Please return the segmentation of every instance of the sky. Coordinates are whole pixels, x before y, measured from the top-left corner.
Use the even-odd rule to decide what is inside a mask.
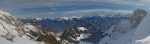
[[[150,0],[0,0],[0,10],[6,11],[10,13],[12,15],[17,17],[26,18],[38,17],[43,18],[47,17],[48,18],[55,17],[70,16],[86,16],[100,14],[125,14],[132,13],[133,10],[138,9],[149,9],[150,5]]]

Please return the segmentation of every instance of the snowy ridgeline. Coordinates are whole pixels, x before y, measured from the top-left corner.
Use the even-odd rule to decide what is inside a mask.
[[[32,25],[27,25],[22,23],[21,21],[14,17],[10,15],[9,14],[9,13],[1,11],[0,12],[0,44],[43,44],[40,42],[38,42],[30,38],[29,36],[33,36],[29,33],[27,32],[32,31],[34,31],[32,32],[36,31],[36,28]]]

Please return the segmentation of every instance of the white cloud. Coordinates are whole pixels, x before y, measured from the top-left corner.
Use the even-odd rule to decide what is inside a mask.
[[[149,3],[150,1],[148,0],[141,0],[137,1],[127,0],[1,0],[0,3],[0,8],[9,8],[7,9],[14,8],[12,9],[18,8],[22,8],[35,7],[46,7],[44,6],[48,7],[46,6],[50,7],[57,6],[69,5],[74,4],[78,4],[78,2],[90,2],[88,1],[93,2],[102,2],[116,4],[122,5],[126,5],[139,6],[145,6],[145,3]],[[71,2],[74,1],[76,2]]]
[[[48,18],[53,17],[51,18],[56,17],[70,16],[75,16],[73,15],[79,16],[77,15],[82,16],[86,16],[87,15],[87,16],[92,14],[93,13],[97,12],[95,13],[103,12],[107,13],[120,14],[132,14],[133,11],[131,10],[120,10],[106,9],[90,9],[86,10],[79,10],[65,11],[61,13],[53,12],[37,13],[23,14],[15,15],[18,17],[30,18],[35,17],[45,18],[46,16]],[[90,13],[90,14],[81,14],[83,13]]]
[[[54,12],[46,12],[44,13],[35,13],[23,14],[15,15],[16,17],[23,18],[31,18],[35,17],[42,18],[52,18],[57,17],[61,17],[63,16]]]
[[[141,0],[137,1],[131,0],[0,0],[0,9],[4,9],[5,10],[6,9],[11,12],[15,12],[13,11],[18,10],[26,8],[35,8],[39,7],[37,8],[44,7],[54,7],[61,6],[72,5],[76,4],[76,5],[83,2],[96,2],[101,3],[101,2],[114,4],[123,5],[139,6],[145,6],[145,3],[146,5],[149,1],[150,3],[150,0]],[[130,11],[126,10],[119,10],[105,9],[92,9],[88,10],[80,10],[66,11],[63,12],[67,13],[80,13],[83,12],[81,13],[92,12],[106,12],[121,13],[130,13]],[[49,16],[49,13],[33,13],[29,15],[27,15],[23,14],[28,17],[29,16],[31,15],[36,16],[44,16],[42,17],[47,16]],[[58,16],[54,14],[56,13],[53,13],[52,16]]]
[[[132,10],[119,10],[107,9],[90,9],[86,10],[79,10],[67,11],[65,13],[75,14],[78,13],[87,13],[91,12],[89,13],[96,12],[104,12],[113,13],[120,14],[118,13],[124,14],[128,14],[132,13]]]
[[[15,9],[28,8],[44,7],[48,7],[61,6],[67,5],[76,4],[72,2],[71,4],[69,1],[61,0],[0,0],[0,9],[10,9],[8,10]]]
[[[77,0],[78,1],[106,2],[106,3],[119,4],[119,5],[131,5],[131,6],[145,6],[145,3],[148,3],[149,2],[149,0],[144,0],[144,1],[143,0]],[[146,2],[144,3],[144,2]]]

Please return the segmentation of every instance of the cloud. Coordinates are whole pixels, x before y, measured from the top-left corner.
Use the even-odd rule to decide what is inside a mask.
[[[134,11],[130,10],[119,10],[107,9],[90,9],[86,10],[79,10],[67,11],[64,13],[73,14],[82,13],[86,13],[99,12],[104,12],[109,13],[122,14],[130,14]]]
[[[84,1],[88,2],[86,1],[99,2],[103,2],[115,4],[125,5],[138,6],[145,6],[145,3],[149,3],[150,1],[148,0],[75,0],[78,1]]]
[[[102,3],[100,2],[109,3],[121,5],[125,5],[138,6],[147,6],[146,3],[147,5],[150,1],[148,0],[0,0],[0,9],[3,9],[12,10],[18,9],[22,8],[20,9],[25,8],[29,8],[44,7],[50,7],[63,6],[77,4],[84,2],[95,2]]]
[[[53,12],[49,12],[45,13],[35,13],[25,14],[15,15],[16,17],[23,18],[32,18],[36,17],[41,18],[49,18],[58,17],[62,16],[60,14],[58,15],[57,13]]]
[[[96,14],[99,13],[104,12],[105,13],[118,14],[132,14],[133,11],[131,10],[119,10],[105,9],[91,9],[87,10],[76,10],[70,11],[66,11],[59,13],[55,12],[51,12],[39,13],[34,13],[26,14],[22,14],[16,15],[17,17],[30,18],[36,17],[43,18],[53,18],[58,17],[71,16],[85,16],[94,15],[98,15]],[[107,15],[105,14],[98,14],[99,15]]]
[[[80,2],[102,2],[115,4],[126,5],[139,6],[145,6],[145,3],[149,3],[150,1],[148,0],[1,0],[0,3],[0,8],[6,8],[10,9],[11,8],[15,9],[20,8],[24,8],[37,7],[46,7],[44,6],[48,7],[47,6],[51,7],[52,5],[52,7],[55,6],[61,6],[74,4],[78,4]]]
[[[31,16],[43,16],[41,17],[48,16],[62,16],[55,13],[58,13],[56,12],[50,15],[50,13],[48,12],[38,13],[34,12],[29,14],[21,14],[21,12],[25,12],[20,9],[33,8],[37,8],[48,7],[52,8],[50,7],[61,7],[65,6],[76,5],[83,6],[84,4],[86,5],[90,4],[89,5],[91,4],[92,6],[91,2],[95,3],[94,2],[97,4],[102,3],[107,3],[119,5],[123,5],[124,7],[124,5],[135,6],[148,6],[145,4],[149,4],[150,1],[148,0],[0,0],[0,9],[1,9],[7,10],[12,13],[16,11],[17,10],[19,10],[20,14],[17,16],[28,16],[26,17]],[[69,14],[73,13],[71,14],[76,13],[86,13],[90,12],[88,13],[95,12],[105,12],[120,13],[128,13],[131,11],[125,10],[120,10],[106,9],[99,9],[95,8],[97,9],[93,9],[79,10],[74,10],[64,11],[64,14]],[[84,3],[82,2],[88,2],[86,3],[82,4]],[[59,14],[61,14],[60,12]]]

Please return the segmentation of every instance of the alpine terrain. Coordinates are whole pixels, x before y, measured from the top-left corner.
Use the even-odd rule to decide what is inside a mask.
[[[17,18],[13,16],[12,17],[9,13],[2,11],[0,11],[0,44],[150,44],[150,36],[149,31],[150,33],[149,26],[149,21],[150,17],[149,13],[145,10],[141,9],[138,9],[134,11],[132,12],[134,13],[125,15],[125,14],[107,15],[88,16],[82,17],[83,16],[63,17],[51,19],[49,18]]]

